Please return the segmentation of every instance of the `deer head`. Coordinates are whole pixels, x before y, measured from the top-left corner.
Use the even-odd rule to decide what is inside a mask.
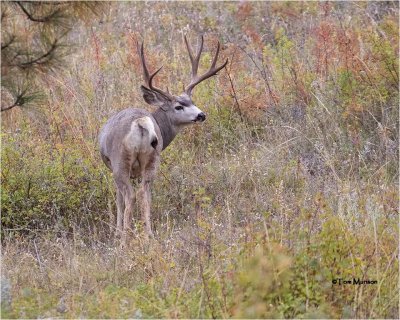
[[[144,100],[151,105],[159,107],[159,109],[166,113],[172,124],[177,126],[181,126],[197,122],[203,122],[206,117],[205,113],[200,110],[194,103],[192,100],[192,91],[196,85],[210,77],[216,75],[218,71],[225,67],[228,61],[227,59],[225,63],[218,67],[216,65],[220,48],[220,45],[218,41],[216,52],[210,67],[208,71],[202,75],[197,74],[200,59],[203,47],[203,35],[200,39],[200,44],[196,56],[193,55],[192,49],[188,42],[186,36],[183,37],[186,45],[191,63],[192,71],[192,76],[189,85],[185,88],[183,93],[178,96],[172,95],[168,90],[164,91],[155,87],[152,83],[155,76],[162,68],[161,67],[151,74],[149,72],[146,64],[142,42],[139,53],[141,59],[144,77],[146,86],[141,86]]]

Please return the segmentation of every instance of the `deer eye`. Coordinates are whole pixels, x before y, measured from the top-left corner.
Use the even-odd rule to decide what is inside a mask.
[[[177,110],[182,110],[185,108],[183,106],[179,105],[174,108]]]

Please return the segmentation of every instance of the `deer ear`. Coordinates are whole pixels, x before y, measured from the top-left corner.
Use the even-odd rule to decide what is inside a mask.
[[[142,85],[141,88],[141,92],[142,90],[144,100],[149,104],[152,105],[160,107],[164,105],[167,100],[166,97],[165,97],[157,92],[154,91],[147,88]]]

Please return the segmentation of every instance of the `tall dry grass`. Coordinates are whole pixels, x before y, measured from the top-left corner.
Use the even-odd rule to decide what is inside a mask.
[[[398,3],[229,3],[113,3],[100,24],[78,26],[71,37],[77,48],[63,71],[41,77],[48,101],[42,106],[4,113],[2,136],[2,255],[3,297],[2,311],[4,317],[85,317],[89,318],[156,317],[247,317],[313,317],[392,318],[398,314],[398,40]],[[111,176],[100,160],[97,144],[98,130],[112,113],[130,106],[147,108],[140,94],[141,72],[135,46],[136,39],[144,38],[150,66],[165,65],[158,82],[177,93],[189,75],[189,65],[180,34],[190,30],[192,38],[199,32],[206,33],[206,51],[201,65],[209,63],[216,38],[224,43],[221,54],[231,60],[226,70],[196,89],[194,100],[208,115],[206,123],[186,129],[162,155],[162,163],[153,191],[152,217],[157,239],[149,244],[142,239],[140,220],[136,216],[134,236],[127,249],[121,250],[113,239],[114,191]],[[375,285],[334,285],[332,279],[351,280],[355,278],[377,280]]]

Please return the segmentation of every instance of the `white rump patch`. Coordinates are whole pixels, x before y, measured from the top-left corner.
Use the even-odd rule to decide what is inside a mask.
[[[151,146],[151,142],[155,139],[157,139],[157,136],[155,130],[154,124],[150,117],[146,116],[134,120],[132,122],[130,131],[124,139],[124,144],[126,148],[132,151],[140,153],[152,153],[155,149]]]

